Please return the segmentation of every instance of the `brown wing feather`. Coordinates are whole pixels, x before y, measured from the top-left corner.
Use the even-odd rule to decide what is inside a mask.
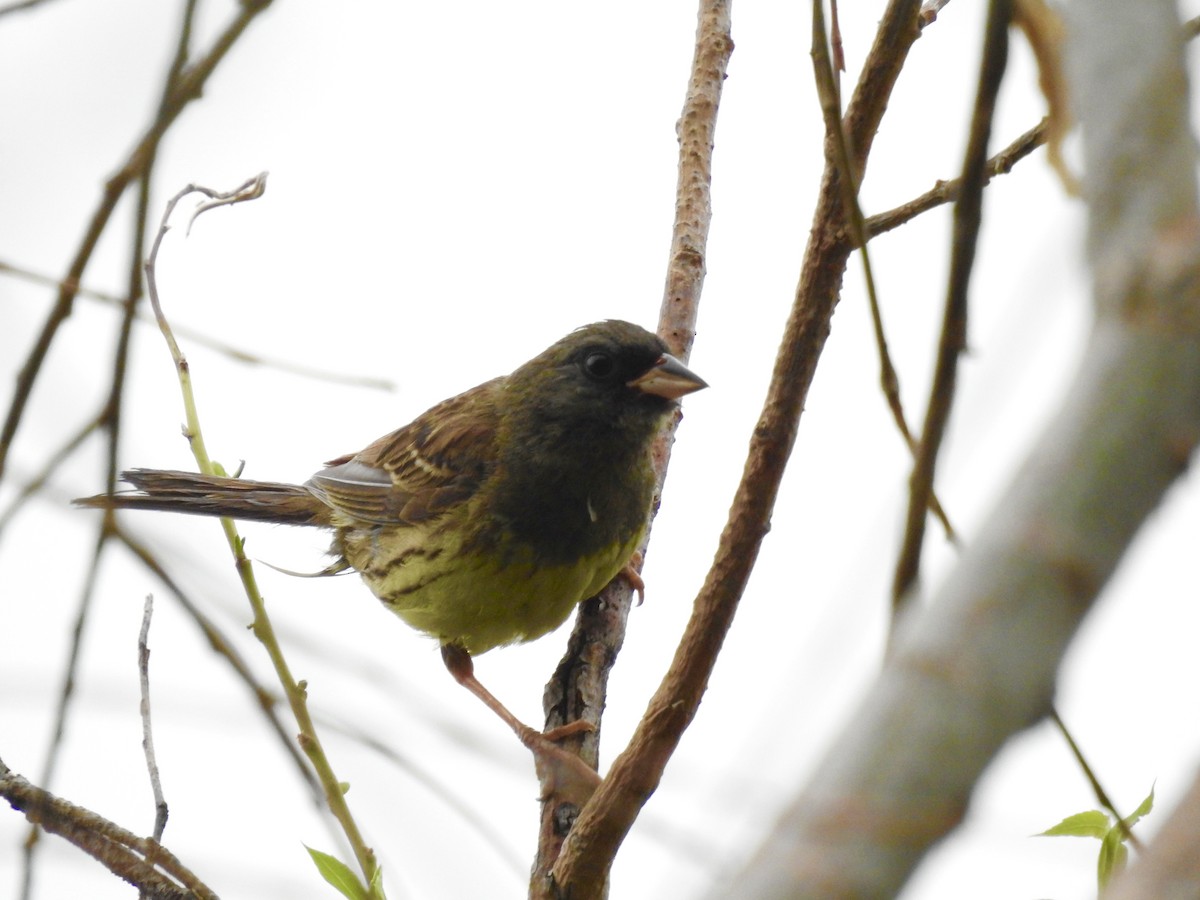
[[[357,520],[381,524],[416,524],[434,518],[473,495],[490,473],[496,456],[495,443],[497,424],[495,393],[501,387],[502,379],[495,379],[438,404],[401,429],[381,438],[357,454],[331,460],[327,468],[315,474],[307,485],[336,511]]]

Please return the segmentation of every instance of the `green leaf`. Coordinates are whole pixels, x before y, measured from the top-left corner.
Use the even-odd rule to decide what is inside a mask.
[[[1153,785],[1148,795],[1131,815],[1125,819],[1127,826],[1131,827],[1138,821],[1153,809],[1155,785]]]
[[[371,900],[370,896],[353,871],[344,863],[335,857],[304,845],[322,877],[348,900]]]
[[[1101,892],[1105,889],[1113,877],[1120,874],[1124,870],[1128,856],[1128,851],[1123,842],[1124,835],[1119,826],[1114,826],[1103,839],[1098,861],[1098,885]]]
[[[1104,840],[1110,831],[1111,823],[1108,815],[1099,810],[1091,810],[1067,817],[1058,824],[1034,836],[1066,836],[1089,837]]]

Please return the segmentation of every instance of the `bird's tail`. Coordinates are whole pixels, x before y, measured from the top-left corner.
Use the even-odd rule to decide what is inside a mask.
[[[328,527],[332,525],[330,509],[303,486],[272,482],[263,482],[177,471],[146,469],[133,469],[122,473],[122,479],[135,487],[137,492],[100,495],[74,500],[75,505],[97,508],[156,510],[284,524]]]

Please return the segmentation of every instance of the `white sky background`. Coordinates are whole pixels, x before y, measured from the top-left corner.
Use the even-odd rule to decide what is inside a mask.
[[[265,168],[272,174],[263,200],[203,216],[188,239],[174,231],[159,257],[160,286],[172,321],[269,358],[396,381],[394,394],[337,385],[239,363],[186,341],[210,453],[250,477],[302,481],[326,459],[357,449],[443,398],[514,367],[577,325],[612,316],[655,325],[667,257],[676,169],[676,124],[695,36],[694,4],[322,3],[280,0],[238,45],[164,144],[156,172],[155,219],[168,195],[190,181],[225,190]],[[853,259],[768,538],[701,711],[617,860],[614,898],[691,897],[733,872],[831,742],[879,664],[909,464],[882,400],[858,259]],[[719,118],[708,271],[692,365],[713,387],[689,398],[645,572],[647,588],[612,680],[602,748],[604,766],[624,744],[665,669],[718,540],[796,282],[820,167],[821,117],[811,88],[807,4],[735,4],[735,50]],[[390,898],[522,897],[536,830],[536,779],[518,743],[444,672],[434,644],[386,614],[356,578],[298,580],[260,566],[258,576],[296,675],[308,679],[315,712],[378,739],[412,764],[402,769],[325,727],[326,745],[357,818],[382,860]],[[135,647],[144,595],[155,593],[151,669],[155,740],[171,817],[164,842],[225,898],[331,897],[300,844],[341,851],[243,689],[156,581],[113,548],[90,616],[66,743],[51,789],[136,831],[150,833],[154,813],[140,748]],[[149,120],[181,5],[154,0],[74,1],[0,21],[0,261],[62,274],[109,175]],[[1064,198],[1040,151],[987,190],[983,242],[971,292],[971,345],[937,488],[952,517],[969,540],[1069,380],[1087,330],[1090,303],[1082,267],[1083,206]],[[1149,835],[1191,778],[1200,740],[1194,634],[1200,494],[1188,478],[1155,517],[1076,643],[1065,669],[1059,705],[1116,801],[1130,811],[1156,780],[1160,807],[1144,824]],[[66,500],[101,489],[103,449],[95,439],[0,539],[0,754],[13,769],[39,781],[71,625],[97,522]],[[1046,725],[1013,741],[980,787],[967,824],[923,865],[904,896],[916,899],[1094,896],[1094,843],[1028,836],[1095,802],[1060,739]],[[958,0],[915,45],[876,143],[862,197],[867,214],[893,207],[957,172],[976,72],[982,5]],[[941,209],[870,245],[910,421],[921,422],[944,286],[950,213]],[[51,353],[18,438],[0,504],[99,406],[118,318],[114,312],[82,298]],[[151,515],[128,518],[270,684],[272,680],[215,522]],[[124,465],[191,468],[174,370],[156,329],[137,329],[120,459]],[[479,676],[525,720],[539,722],[541,689],[564,647],[566,629],[537,643],[483,656]],[[128,898],[132,891],[54,837],[42,844],[37,897]],[[53,299],[47,290],[0,279],[0,365],[10,383]],[[992,147],[1006,144],[1043,115],[1027,48],[1016,38]],[[324,534],[245,525],[250,555],[299,572],[323,567]],[[126,199],[85,278],[90,287],[121,292],[131,204]],[[842,4],[851,85],[883,2]],[[24,819],[0,814],[0,897],[15,893]],[[429,778],[456,794],[505,847],[500,855],[425,786]],[[925,574],[931,590],[954,557],[931,527]],[[224,23],[233,4],[211,4],[204,37]]]

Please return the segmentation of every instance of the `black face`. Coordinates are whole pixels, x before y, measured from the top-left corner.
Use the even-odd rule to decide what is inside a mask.
[[[607,322],[599,326],[590,326],[585,331],[594,329],[598,332],[603,326],[608,333],[596,333],[588,342],[573,353],[571,359],[587,381],[599,387],[623,387],[655,366],[667,351],[662,341],[656,336],[628,323]]]
[[[510,386],[524,398],[523,413],[517,414],[531,428],[545,428],[552,420],[564,428],[575,426],[585,428],[601,423],[610,428],[620,428],[630,417],[647,419],[647,428],[656,426],[660,418],[675,404],[671,401],[629,386],[630,382],[653,368],[668,350],[661,339],[637,325],[615,319],[586,326],[571,333],[509,376]]]

